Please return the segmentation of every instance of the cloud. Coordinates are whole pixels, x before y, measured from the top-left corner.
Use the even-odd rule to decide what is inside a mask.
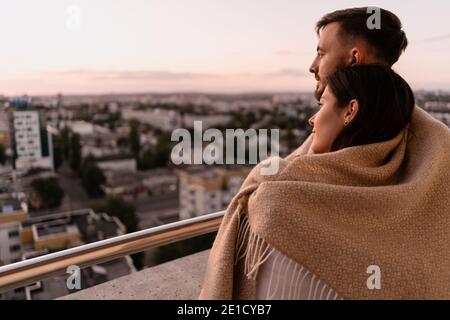
[[[242,72],[231,74],[195,73],[197,72],[182,72],[162,70],[105,70],[81,69],[45,72],[45,75],[52,77],[53,76],[67,78],[75,78],[93,80],[100,80],[104,81],[108,80],[133,81],[169,81],[194,80],[223,79],[236,77],[253,78],[262,78],[295,77],[305,77],[309,75],[296,68],[286,68],[270,72]]]
[[[310,75],[305,72],[295,68],[285,68],[287,69],[282,69],[278,71],[274,72],[265,73],[264,76],[267,77],[299,77],[301,78],[309,76]]]
[[[424,42],[431,42],[445,40],[450,39],[450,34],[445,34],[447,35],[442,35],[434,37],[427,38],[421,41]]]
[[[274,52],[275,55],[284,56],[289,56],[296,55],[296,53],[292,51],[288,50],[279,50]]]
[[[300,51],[284,49],[282,49],[274,52],[274,55],[287,57],[288,56],[300,56],[311,55],[314,53],[311,51]]]
[[[87,78],[91,80],[122,80],[120,81],[135,80],[143,81],[152,80],[165,80],[169,81],[176,80],[192,80],[206,78],[216,78],[218,75],[202,73],[186,72],[159,71],[143,70],[99,70],[80,69],[76,70],[56,71],[46,73],[50,75],[69,77],[78,77]]]

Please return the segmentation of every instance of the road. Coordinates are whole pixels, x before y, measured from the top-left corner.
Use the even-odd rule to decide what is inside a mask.
[[[140,228],[142,229],[154,226],[159,216],[173,216],[177,214],[179,210],[179,200],[178,191],[175,191],[161,195],[142,199],[138,199],[132,203],[136,206],[137,214],[139,218],[140,222]]]

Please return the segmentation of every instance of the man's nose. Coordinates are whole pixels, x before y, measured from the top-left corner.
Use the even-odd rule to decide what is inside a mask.
[[[317,62],[317,58],[315,58],[310,67],[309,70],[310,73],[316,74],[318,73]]]

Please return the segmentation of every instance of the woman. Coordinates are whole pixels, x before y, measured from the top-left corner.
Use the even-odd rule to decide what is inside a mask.
[[[378,65],[349,66],[330,76],[320,103],[320,111],[309,120],[314,130],[299,149],[285,159],[270,159],[257,165],[245,180],[240,190],[228,207],[209,257],[207,270],[200,295],[201,299],[367,299],[450,298],[450,213],[450,129],[414,105],[414,97],[408,84],[391,69]],[[270,161],[279,161],[279,173],[265,177],[260,172]]]
[[[414,96],[410,87],[401,77],[389,68],[378,65],[364,65],[347,68],[337,72],[329,77],[326,88],[319,102],[320,109],[317,114],[312,117],[309,122],[313,129],[313,140],[311,148],[316,153],[322,153],[339,150],[348,147],[374,143],[388,140],[394,137],[409,123],[414,107]]]

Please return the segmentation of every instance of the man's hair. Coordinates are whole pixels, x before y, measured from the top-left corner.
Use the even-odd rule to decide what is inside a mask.
[[[397,61],[402,53],[406,48],[408,44],[408,40],[402,28],[402,24],[400,20],[396,15],[389,11],[381,8],[375,8],[380,10],[380,29],[370,29],[367,25],[367,21],[372,14],[367,12],[369,7],[362,7],[360,8],[351,8],[332,12],[327,14],[318,21],[316,25],[316,29],[317,35],[327,25],[334,22],[338,22],[340,26],[339,31],[341,37],[346,38],[362,39],[373,51],[375,57],[381,63],[385,63],[391,66]]]

